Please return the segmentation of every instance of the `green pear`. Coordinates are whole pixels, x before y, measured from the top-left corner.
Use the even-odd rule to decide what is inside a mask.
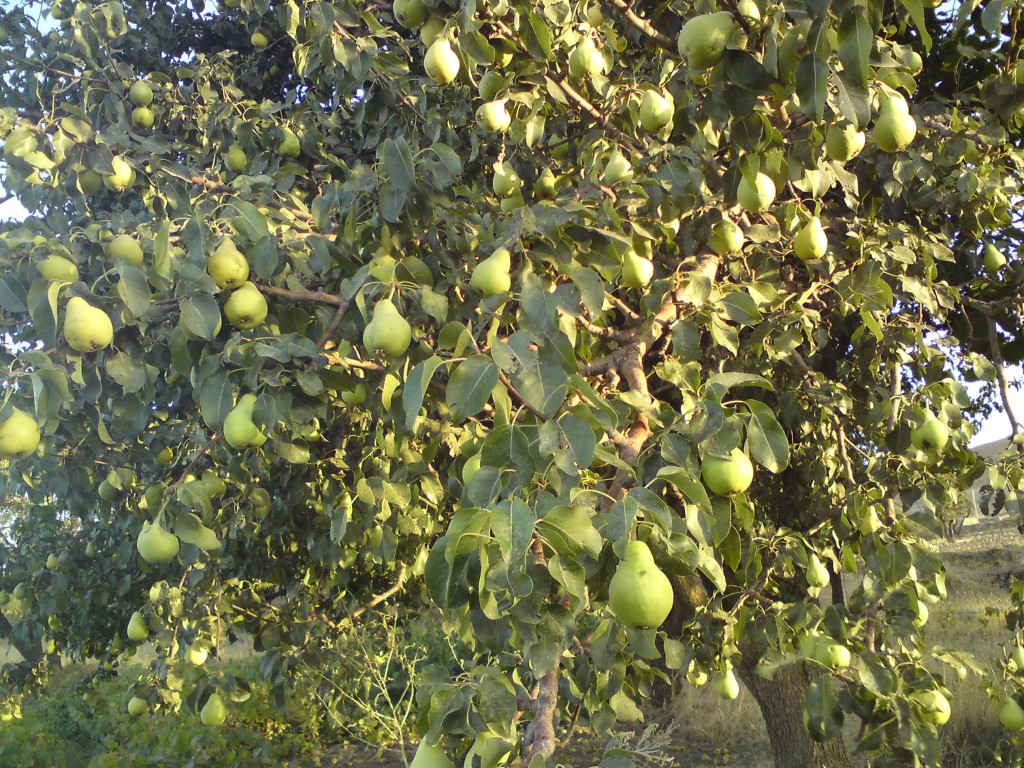
[[[1019,645],[1015,645],[1010,657],[1010,667],[1016,672],[1024,672],[1024,647]]]
[[[828,240],[820,219],[814,215],[800,230],[794,239],[793,248],[796,255],[803,261],[810,261],[822,258],[827,253]]]
[[[245,394],[225,418],[223,426],[224,438],[229,445],[238,450],[251,447],[259,447],[266,441],[266,437],[253,420],[252,415],[257,398],[255,394]]]
[[[36,264],[36,269],[44,279],[72,283],[79,280],[79,271],[77,266],[68,259],[60,256],[51,256]]]
[[[155,115],[149,107],[140,106],[133,109],[131,115],[132,123],[136,126],[145,129],[151,129],[155,123]]]
[[[910,437],[912,445],[919,450],[933,450],[938,453],[942,452],[948,442],[949,436],[949,428],[934,415],[931,411],[927,411],[921,424],[911,430]]]
[[[85,555],[88,557],[95,557],[97,553],[97,549],[93,541],[89,541],[85,549]]]
[[[866,536],[878,530],[881,526],[881,521],[878,516],[877,512],[873,507],[869,507],[867,512],[862,515],[858,521],[858,529],[862,535]]]
[[[225,164],[228,169],[237,173],[241,173],[245,171],[247,167],[248,159],[242,147],[237,144],[232,144],[225,156]]]
[[[866,144],[866,135],[863,131],[859,131],[854,125],[848,123],[838,124],[831,125],[826,134],[825,143],[826,155],[831,159],[845,164],[860,154]]]
[[[620,182],[629,183],[633,178],[634,174],[630,160],[620,151],[616,149],[609,155],[601,175],[601,182],[609,186],[613,186]]]
[[[651,260],[639,255],[631,248],[623,257],[621,271],[622,284],[631,288],[642,288],[649,284],[654,274],[654,265]]]
[[[550,200],[557,196],[558,179],[553,172],[550,167],[545,167],[541,172],[538,177],[534,187],[535,195],[540,199]]]
[[[411,342],[411,328],[408,322],[399,312],[390,299],[382,299],[375,305],[371,320],[363,330],[363,344],[370,353],[381,353],[387,358],[392,359],[400,356],[406,352]]]
[[[822,588],[828,585],[829,581],[829,575],[825,567],[817,555],[812,554],[809,560],[805,575],[808,586],[816,588]]]
[[[454,768],[454,765],[440,746],[428,744],[426,741],[421,741],[417,748],[413,761],[410,764],[409,768]]]
[[[470,279],[470,286],[482,293],[486,298],[509,291],[511,286],[511,255],[508,249],[499,246],[490,256],[479,263],[474,269]]]
[[[135,642],[140,642],[146,639],[149,635],[149,631],[144,617],[140,611],[135,611],[131,617],[127,629],[127,635],[129,639]]]
[[[447,85],[454,81],[458,75],[461,68],[461,63],[458,55],[453,49],[450,42],[445,39],[437,39],[430,45],[424,58],[424,68],[428,76],[436,83],[440,85]]]
[[[732,668],[728,668],[717,680],[715,686],[716,693],[722,698],[728,700],[733,700],[737,698],[739,693],[739,683]]]
[[[692,17],[681,29],[677,41],[679,53],[693,69],[710,69],[720,62],[725,54],[726,47],[736,30],[736,23],[731,13],[726,11]]]
[[[761,18],[761,11],[757,4],[752,0],[738,0],[737,9],[742,17],[746,18],[749,21],[759,21]]]
[[[586,20],[592,27],[597,28],[601,27],[604,23],[606,19],[598,1],[595,0],[588,5],[586,12]]]
[[[266,299],[256,286],[251,282],[246,281],[236,290],[231,294],[224,307],[224,314],[229,323],[242,330],[250,330],[262,324],[268,315],[268,305]]]
[[[393,14],[395,19],[399,24],[408,29],[414,29],[419,27],[427,21],[429,14],[429,7],[421,0],[396,0],[393,4]]]
[[[152,103],[154,96],[152,89],[148,83],[142,80],[137,80],[131,87],[129,91],[129,99],[135,105],[141,107],[147,107]]]
[[[734,222],[730,219],[725,218],[713,226],[708,241],[708,246],[717,254],[723,256],[741,251],[745,241],[743,230]]]
[[[512,166],[508,162],[494,163],[494,174],[492,183],[492,187],[495,194],[500,197],[508,197],[514,195],[521,189],[522,181]]]
[[[13,597],[18,600],[25,600],[29,598],[30,594],[28,588],[22,583],[17,584],[12,592]]]
[[[702,459],[701,472],[704,482],[711,491],[720,496],[727,496],[745,491],[751,485],[754,473],[753,466],[748,457],[738,448],[734,448],[727,459],[707,453]]]
[[[38,423],[31,415],[15,407],[4,421],[0,422],[0,459],[16,458],[28,455],[35,452],[41,440],[41,433]]]
[[[268,46],[269,40],[265,34],[261,31],[258,30],[253,32],[250,38],[250,42],[253,47],[258,50],[262,50]]]
[[[358,405],[366,401],[367,391],[365,383],[359,382],[352,390],[343,390],[340,394],[341,399],[346,403],[350,405]]]
[[[649,88],[644,93],[639,112],[640,123],[644,129],[652,133],[656,133],[669,124],[673,116],[674,108],[671,95],[659,89]]]
[[[598,49],[592,37],[584,37],[577,45],[570,55],[568,64],[570,76],[579,81],[586,81],[604,72],[606,64],[604,56]]]
[[[0,608],[4,607],[10,602],[11,598],[10,594],[4,590],[0,589]]]
[[[915,120],[909,113],[909,107],[905,99],[898,92],[884,95],[881,102],[880,111],[873,130],[873,136],[876,144],[882,151],[890,153],[898,152],[908,146],[916,136],[917,128]]]
[[[139,716],[149,711],[149,704],[145,699],[135,696],[130,699],[127,706],[128,713],[134,716]]]
[[[113,339],[113,327],[109,316],[101,310],[92,306],[82,298],[76,296],[70,299],[67,306],[63,328],[65,338],[69,346],[77,352],[84,353],[100,350],[110,345]]]
[[[47,559],[46,564],[46,568],[49,570],[56,570],[59,565],[59,558],[54,554],[50,554]]]
[[[298,158],[301,152],[301,147],[300,142],[296,134],[289,129],[286,128],[282,130],[282,137],[277,148],[277,152],[281,157]]]
[[[917,705],[921,721],[933,725],[943,725],[949,720],[951,713],[950,701],[939,690],[927,690],[909,695],[909,699]]]
[[[206,494],[211,500],[219,498],[227,490],[227,485],[217,472],[207,469],[203,471],[200,481],[206,492]]]
[[[187,658],[190,663],[195,666],[202,666],[208,658],[209,653],[208,649],[195,643],[193,643],[187,652]]]
[[[1024,711],[1013,696],[1007,697],[1000,710],[999,715],[999,722],[1006,728],[1010,730],[1019,731],[1024,730]]]
[[[484,130],[493,133],[505,133],[511,125],[512,118],[506,107],[507,99],[497,99],[483,104],[477,111],[477,120]]]
[[[78,187],[83,194],[88,195],[95,195],[102,191],[104,184],[103,176],[94,170],[89,169],[79,172],[77,179]]]
[[[1007,260],[1002,252],[989,242],[985,244],[983,260],[985,270],[990,276],[998,273],[1001,268],[1006,265]]]
[[[497,98],[498,94],[508,86],[508,83],[504,76],[493,70],[489,70],[481,77],[478,87],[480,97],[486,102],[490,102]]]
[[[114,156],[111,162],[113,171],[111,174],[104,177],[104,184],[114,191],[123,191],[133,184],[135,177],[135,169],[120,156]]]
[[[179,550],[179,540],[175,535],[165,530],[157,519],[156,523],[144,522],[140,533],[137,538],[137,549],[142,558],[151,564],[164,564],[175,558]]]
[[[249,264],[244,255],[239,251],[230,237],[226,237],[217,247],[208,260],[207,271],[220,288],[237,288],[247,282],[249,275]]]
[[[775,182],[767,175],[759,171],[752,183],[746,175],[741,176],[736,193],[738,203],[747,211],[756,213],[766,210],[774,202],[777,192]]]
[[[108,257],[114,260],[122,259],[136,266],[140,266],[143,261],[143,250],[141,245],[135,238],[128,234],[122,234],[118,235],[108,242],[105,247],[105,251]]]
[[[479,451],[466,460],[463,466],[461,474],[464,485],[468,486],[476,475],[480,468],[482,456]]]
[[[849,667],[852,660],[852,656],[849,649],[843,644],[823,637],[817,646],[815,655],[813,657],[816,661],[833,670]]]
[[[633,541],[626,544],[625,559],[619,563],[609,585],[609,606],[620,622],[629,627],[656,628],[663,623],[671,611],[674,600],[672,585],[667,576],[659,569],[647,544],[641,541]]]
[[[419,36],[423,45],[428,48],[445,33],[446,23],[444,19],[436,16],[431,16],[419,27]]]
[[[219,694],[213,693],[209,697],[200,712],[200,719],[205,725],[212,726],[219,726],[224,723],[228,715],[228,711]]]

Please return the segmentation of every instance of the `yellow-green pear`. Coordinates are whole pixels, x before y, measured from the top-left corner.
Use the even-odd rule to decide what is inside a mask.
[[[820,219],[814,215],[800,230],[794,239],[793,248],[796,255],[803,261],[810,261],[822,258],[827,253],[828,240]]]
[[[490,256],[479,263],[474,269],[470,279],[470,286],[482,293],[486,298],[509,291],[511,286],[511,255],[508,249],[499,246]]]
[[[146,639],[149,635],[149,631],[144,617],[140,611],[135,611],[131,617],[127,629],[127,635],[129,639],[136,642],[140,642]]]
[[[507,99],[497,99],[483,104],[477,111],[477,120],[485,131],[496,133],[502,133],[508,130],[511,125],[512,118],[506,108]]]
[[[844,644],[833,641],[829,638],[823,637],[817,645],[815,655],[812,657],[818,662],[831,669],[842,669],[848,667],[853,659],[849,649]]]
[[[736,699],[739,693],[739,683],[731,666],[717,679],[715,686],[715,690],[721,698],[728,700],[732,700]]]
[[[833,124],[827,131],[825,141],[826,155],[831,159],[845,164],[860,154],[866,144],[866,134],[856,128],[853,124],[846,123],[844,124]]]
[[[921,720],[926,723],[934,725],[943,725],[949,720],[951,713],[950,701],[939,690],[928,690],[911,694],[910,699],[917,704]]]
[[[353,389],[341,391],[340,396],[343,401],[350,405],[358,405],[366,401],[367,391],[365,383],[359,382]]]
[[[242,330],[250,330],[262,324],[268,315],[268,305],[265,297],[252,282],[246,281],[232,293],[224,307],[224,314],[229,323]]]
[[[737,9],[741,16],[750,21],[757,21],[761,19],[761,11],[757,4],[752,0],[738,0]]]
[[[677,41],[679,53],[693,69],[710,69],[720,62],[725,54],[726,47],[736,30],[736,23],[731,13],[726,11],[692,17],[681,29]]]
[[[236,449],[241,449],[261,446],[267,438],[253,420],[252,415],[257,398],[255,394],[245,394],[225,418],[223,426],[223,431],[226,442]]]
[[[269,43],[269,40],[265,34],[261,31],[258,30],[253,32],[250,38],[250,42],[255,49],[263,49],[267,47]]]
[[[461,63],[458,55],[453,49],[450,42],[445,39],[437,39],[431,44],[424,58],[424,68],[428,76],[436,83],[440,85],[447,85],[454,81],[458,75],[461,68]]]
[[[127,706],[128,713],[134,716],[139,716],[149,711],[149,704],[145,699],[135,696],[130,699]]]
[[[209,653],[208,649],[193,643],[187,652],[187,658],[190,663],[195,666],[202,666],[208,658]]]
[[[404,27],[408,29],[414,29],[419,27],[425,23],[429,15],[429,7],[421,0],[396,0],[393,4],[393,13],[395,20]]]
[[[909,107],[905,99],[899,93],[890,93],[884,95],[881,101],[879,116],[875,123],[873,135],[876,144],[881,150],[891,153],[897,152],[908,146],[916,136],[917,130],[915,119],[909,114]]]
[[[1006,697],[1006,699],[999,712],[999,721],[1007,729],[1017,731],[1024,730],[1024,711],[1013,696]]]
[[[426,741],[421,741],[417,748],[413,761],[410,764],[409,768],[454,768],[454,765],[440,746],[428,744]]]
[[[237,288],[247,282],[249,275],[249,264],[244,255],[239,251],[230,237],[226,237],[217,247],[208,260],[207,271],[220,288]]]
[[[601,182],[609,186],[613,186],[620,182],[629,183],[632,179],[634,174],[631,162],[622,152],[616,149],[609,155],[601,175]]]
[[[72,283],[78,281],[79,277],[79,271],[77,266],[68,259],[60,256],[51,256],[36,264],[36,269],[42,277],[48,280],[58,281]]]
[[[609,606],[620,622],[629,627],[656,628],[663,623],[671,611],[674,600],[672,585],[667,576],[659,569],[647,544],[641,541],[633,541],[626,544],[625,559],[619,563],[609,585]]]
[[[224,723],[228,714],[228,710],[218,693],[212,693],[200,711],[200,719],[205,725],[212,726],[219,726]]]
[[[12,596],[18,600],[24,600],[29,598],[30,594],[28,589],[24,583],[17,584],[12,592]]]
[[[114,191],[123,191],[132,185],[135,177],[135,172],[131,165],[120,156],[115,156],[111,162],[113,170],[111,174],[104,177],[104,184]]]
[[[1010,657],[1010,667],[1016,672],[1024,673],[1024,648],[1020,645],[1015,645]]]
[[[16,458],[28,455],[35,452],[39,444],[41,437],[39,425],[31,415],[17,408],[12,408],[10,415],[0,424],[0,458]]]
[[[817,588],[822,588],[828,585],[829,581],[829,576],[825,567],[817,555],[812,554],[809,560],[805,576],[809,586]]]
[[[143,261],[143,250],[141,245],[135,238],[128,234],[122,233],[113,238],[106,244],[105,251],[108,256],[112,259],[122,259],[136,266],[140,266]]]
[[[295,158],[299,157],[301,150],[300,142],[296,134],[289,129],[285,128],[282,132],[282,138],[277,147],[277,153],[284,157]]]
[[[482,454],[478,452],[468,458],[463,466],[461,474],[464,485],[469,485],[481,467]]]
[[[248,159],[244,150],[237,144],[232,144],[225,156],[225,164],[228,169],[236,173],[240,173],[246,170]]]
[[[671,121],[674,110],[671,94],[668,94],[660,89],[648,88],[644,93],[639,112],[640,122],[644,129],[650,132],[655,133],[659,131]]]
[[[94,170],[87,169],[78,173],[77,181],[78,187],[83,194],[90,195],[95,195],[102,191],[104,184],[103,176]]]
[[[603,54],[599,51],[592,37],[584,37],[577,45],[570,55],[568,64],[570,76],[576,80],[585,81],[604,72],[606,64]]]
[[[997,273],[1007,262],[1006,258],[1000,250],[990,243],[985,244],[983,260],[985,271],[991,275]]]
[[[89,541],[85,549],[85,555],[88,557],[95,557],[97,553],[97,549],[93,541]]]
[[[155,458],[156,463],[161,466],[166,466],[171,464],[174,459],[174,451],[168,446],[166,446],[159,451]]]
[[[163,528],[158,520],[154,523],[144,522],[140,533],[137,538],[137,549],[142,558],[151,564],[162,564],[171,561],[178,553],[180,544],[177,537]]]
[[[155,115],[149,107],[141,106],[133,109],[131,115],[132,123],[136,126],[145,129],[151,129],[155,123]]]
[[[737,189],[737,201],[745,210],[754,213],[763,211],[770,207],[774,201],[777,193],[776,186],[772,178],[762,172],[758,172],[752,183],[746,175],[741,176]]]
[[[727,496],[745,491],[751,485],[754,473],[753,466],[746,454],[738,448],[731,450],[730,457],[725,458],[709,454],[705,455],[702,461],[701,472],[704,482],[711,491],[720,496]]]
[[[147,82],[138,79],[131,87],[129,91],[129,99],[135,106],[146,107],[152,103],[154,96],[152,89]]]
[[[631,288],[642,288],[649,284],[654,274],[654,265],[651,260],[637,254],[634,250],[630,249],[623,257],[621,271],[622,284]]]
[[[745,239],[743,231],[732,219],[725,218],[713,226],[708,241],[708,246],[717,254],[723,256],[740,251],[743,247]]]
[[[927,411],[921,424],[911,430],[910,437],[912,445],[919,450],[933,450],[940,453],[945,447],[949,438],[949,428],[934,415],[931,411]]]
[[[534,191],[537,197],[541,199],[553,199],[557,194],[557,190],[558,180],[550,167],[545,167],[541,172],[538,177],[534,187]]]
[[[419,27],[419,36],[423,45],[428,48],[438,39],[444,34],[446,26],[445,20],[437,16],[431,16]]]
[[[366,326],[363,333],[363,344],[370,353],[381,353],[387,358],[392,359],[400,356],[406,352],[411,342],[411,328],[408,322],[399,312],[390,299],[382,299],[375,305],[371,320]]]
[[[103,311],[90,305],[87,301],[77,296],[70,299],[67,306],[63,328],[66,341],[71,348],[81,353],[93,352],[109,346],[113,339],[113,327],[110,317]]]
[[[492,187],[495,194],[500,197],[508,197],[514,195],[521,189],[522,181],[510,163],[506,162],[503,162],[494,164],[494,174],[492,182]]]
[[[50,554],[47,559],[46,564],[46,568],[49,570],[56,570],[59,565],[59,558],[54,554]]]
[[[493,70],[488,70],[482,77],[478,86],[478,91],[482,99],[486,102],[490,102],[497,98],[498,94],[507,87],[508,83],[504,76]]]

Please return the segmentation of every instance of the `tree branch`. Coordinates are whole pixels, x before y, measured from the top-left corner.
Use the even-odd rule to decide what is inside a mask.
[[[627,23],[648,37],[660,47],[674,54],[678,53],[676,42],[656,29],[650,23],[633,12],[626,0],[609,0],[614,7],[619,10],[622,16]]]
[[[373,598],[363,605],[357,608],[350,614],[353,621],[357,620],[361,615],[370,610],[401,590],[406,580],[407,574],[407,567],[404,562],[400,566],[396,581],[386,590]]]

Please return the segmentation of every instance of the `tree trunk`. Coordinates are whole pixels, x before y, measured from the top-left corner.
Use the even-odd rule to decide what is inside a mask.
[[[777,670],[770,680],[755,674],[757,659],[751,654],[744,654],[744,661],[737,669],[739,676],[758,704],[765,722],[773,751],[775,768],[849,768],[851,763],[842,739],[837,737],[823,744],[812,740],[803,724],[803,713],[807,688],[817,676],[803,663]]]

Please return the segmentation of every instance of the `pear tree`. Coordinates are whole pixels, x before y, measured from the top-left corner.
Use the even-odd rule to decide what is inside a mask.
[[[843,767],[885,752],[920,766],[942,761],[937,731],[958,708],[951,682],[973,667],[962,652],[929,647],[922,630],[946,594],[944,565],[923,540],[943,530],[936,512],[985,477],[985,511],[1024,518],[1023,437],[992,461],[967,450],[981,416],[1001,406],[1019,438],[1006,367],[1021,360],[1024,70],[1019,7],[1011,3],[704,3],[399,0],[66,3],[0,0],[2,185],[27,213],[0,223],[0,489],[18,511],[0,543],[0,630],[39,664],[47,647],[73,659],[101,658],[111,674],[146,641],[158,654],[133,713],[187,708],[208,728],[227,723],[240,682],[216,664],[230,632],[247,632],[261,656],[259,673],[281,691],[297,668],[329,662],[339,636],[370,611],[396,604],[438,612],[438,629],[466,647],[461,670],[423,676],[414,766],[552,766],[560,726],[576,718],[602,737],[642,715],[646,698],[675,675],[734,699],[744,686],[761,708],[777,768]],[[1013,589],[1003,678],[989,684],[1007,730],[1024,726],[1024,687],[1010,649],[1024,643],[1024,588]]]

